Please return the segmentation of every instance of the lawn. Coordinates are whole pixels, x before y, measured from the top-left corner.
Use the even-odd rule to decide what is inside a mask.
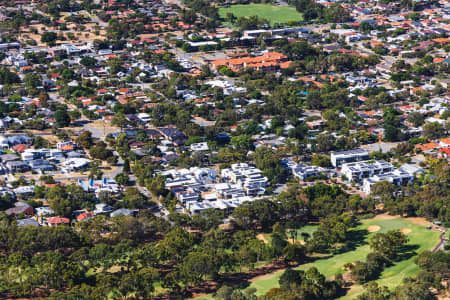
[[[307,225],[303,227],[302,227],[299,229],[297,229],[297,240],[303,240],[302,233],[306,233],[309,234],[310,238],[312,238],[314,232],[317,230],[318,226],[319,225]],[[288,238],[290,238],[290,234],[288,232]]]
[[[315,267],[328,278],[338,273],[342,273],[344,264],[348,262],[353,262],[364,259],[371,251],[368,244],[368,239],[376,233],[367,233],[368,226],[380,226],[379,232],[385,232],[390,230],[407,229],[412,231],[406,234],[409,238],[408,246],[409,245],[418,247],[414,250],[417,253],[434,248],[439,242],[439,233],[434,231],[427,230],[424,226],[412,223],[406,219],[398,218],[389,218],[385,219],[380,218],[363,220],[361,225],[355,229],[355,233],[364,234],[364,238],[360,245],[354,250],[326,258],[319,259],[312,263],[303,265],[297,268],[305,270],[313,266]],[[419,270],[418,266],[414,264],[414,256],[397,263],[391,267],[386,268],[377,282],[382,285],[392,288],[400,284],[403,278],[414,275]],[[269,290],[274,287],[278,287],[278,281],[283,271],[279,271],[272,274],[258,278],[251,283],[250,287],[257,288],[257,295],[263,295]],[[362,287],[357,285],[350,290],[347,295],[341,298],[342,300],[353,299],[363,291]],[[209,296],[201,299],[211,299]],[[309,230],[313,231],[313,228],[308,228]],[[302,228],[298,231],[302,232]]]
[[[297,12],[295,8],[286,6],[285,7],[268,4],[249,4],[245,5],[233,5],[229,7],[223,7],[219,8],[219,14],[220,18],[224,19],[229,12],[233,13],[236,18],[243,17],[247,17],[256,15],[263,18],[269,20],[272,25],[275,23],[287,23],[290,21],[302,21],[303,17],[301,13]]]

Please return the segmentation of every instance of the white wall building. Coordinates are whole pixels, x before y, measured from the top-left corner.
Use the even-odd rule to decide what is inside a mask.
[[[369,154],[366,150],[358,148],[358,149],[349,150],[347,151],[335,152],[331,152],[331,157],[330,155],[331,162],[334,167],[340,167],[343,163],[347,163],[351,162],[368,160],[369,158]]]
[[[387,181],[397,186],[412,184],[415,176],[408,173],[399,169],[396,170],[389,173],[376,175],[372,177],[364,179],[363,182],[362,191],[367,194],[370,194],[372,187],[375,183],[383,181]]]
[[[389,163],[383,160],[377,161],[366,161],[347,163],[342,164],[341,172],[346,176],[348,181],[361,181],[362,179],[372,177],[372,176],[387,173],[394,171],[394,167]]]

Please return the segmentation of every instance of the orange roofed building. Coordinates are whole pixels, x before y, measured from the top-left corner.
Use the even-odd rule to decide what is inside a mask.
[[[246,57],[216,60],[211,62],[213,68],[216,69],[221,66],[226,66],[234,71],[247,67],[249,68],[253,68],[257,70],[271,71],[280,69],[282,67],[287,67],[289,66],[287,58],[284,54],[276,52],[267,52],[260,56],[252,57]]]

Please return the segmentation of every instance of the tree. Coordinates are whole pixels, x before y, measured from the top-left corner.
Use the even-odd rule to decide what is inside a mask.
[[[9,271],[14,273],[15,275],[15,279],[17,279],[19,283],[22,294],[23,295],[25,295],[25,288],[24,283],[26,270],[28,263],[28,258],[25,256],[20,252],[15,252],[8,257],[8,262],[10,267]]]
[[[283,235],[278,233],[273,233],[272,236],[271,244],[274,250],[276,256],[279,257],[283,254],[284,251],[290,251],[290,249],[286,249],[286,247],[288,244],[288,243]]]
[[[393,231],[393,230],[386,233],[378,233],[372,237],[371,236],[370,243],[370,248],[387,258],[387,259],[392,260],[400,250],[401,247],[407,243],[408,239],[402,232],[398,231]]]
[[[407,121],[411,122],[412,123],[414,127],[418,127],[422,125],[423,125],[424,121],[425,118],[423,114],[418,112],[411,112],[413,113],[409,113],[407,117]]]
[[[45,108],[48,107],[49,103],[47,102],[50,100],[48,94],[45,92],[41,92],[38,97],[40,105]]]
[[[235,149],[247,151],[251,150],[254,148],[253,141],[251,137],[247,135],[240,135],[238,136],[233,136],[231,139],[230,143]]]
[[[105,160],[109,157],[114,155],[113,154],[112,151],[106,148],[106,144],[104,142],[100,141],[95,146],[91,147],[89,153],[91,157],[95,159]]]
[[[386,124],[384,126],[384,137],[386,141],[397,141],[401,139],[401,132],[399,128],[392,125]]]
[[[152,192],[154,196],[158,196],[163,195],[163,194],[165,190],[165,183],[166,177],[161,175],[157,175],[156,177],[153,177],[145,179],[145,186],[148,190]]]
[[[50,46],[54,46],[57,38],[57,34],[54,32],[43,32],[41,36],[41,42],[46,43]]]
[[[285,261],[290,262],[294,262],[298,264],[300,264],[304,261],[306,252],[305,247],[301,245],[294,243],[295,244],[288,243],[284,249],[283,251],[285,255]]]
[[[60,109],[55,112],[54,116],[56,123],[59,128],[69,126],[70,124],[71,119],[66,110]]]
[[[421,283],[411,282],[407,282],[397,287],[392,295],[390,299],[395,300],[409,299],[420,300],[432,300],[437,299],[430,290],[427,285]]]
[[[317,136],[316,141],[316,150],[319,152],[327,152],[333,149],[334,145],[334,141],[335,141],[334,137],[329,134],[321,134]]]
[[[81,60],[80,59],[80,64],[81,64],[86,67],[93,67],[97,64],[97,60],[93,57],[87,56],[83,56]]]
[[[137,188],[133,187],[128,187],[123,198],[124,203],[126,207],[131,208],[144,208],[146,203],[146,198],[141,194]]]
[[[118,73],[123,70],[122,63],[122,62],[116,59],[111,59],[110,61],[109,59],[108,65],[110,69],[110,74],[112,74],[114,75]]]
[[[120,128],[121,130],[128,125],[128,121],[124,114],[123,113],[119,113],[115,115],[111,121],[111,124]]]
[[[231,299],[234,290],[235,289],[226,285],[222,285],[216,292],[214,298],[218,300],[231,300],[232,298]]]
[[[257,167],[262,170],[264,175],[267,176],[270,181],[274,184],[279,182],[284,174],[284,172],[281,166],[280,158],[277,154],[273,153],[272,149],[268,147],[258,147],[255,152],[254,157],[255,162]]]
[[[304,278],[304,271],[300,270],[296,270],[289,268],[290,269],[286,269],[280,277],[279,282],[280,286],[284,289],[285,289],[289,288],[292,284],[296,284],[300,285],[302,281]]]
[[[115,181],[121,185],[128,185],[129,180],[129,176],[127,174],[123,173],[120,173],[118,174],[114,177]]]
[[[71,216],[73,209],[70,202],[67,198],[67,194],[65,190],[60,186],[56,186],[51,188],[47,194],[49,205],[56,214],[60,216],[67,217],[71,217]]]
[[[128,158],[125,158],[124,160],[123,169],[123,173],[128,174],[130,173],[130,162]]]
[[[24,78],[25,87],[29,90],[35,89],[39,86],[41,85],[41,76],[36,73],[27,73]]]
[[[371,193],[380,197],[383,201],[388,200],[392,198],[394,193],[397,189],[396,186],[391,183],[387,181],[379,181],[381,182],[376,182],[371,188]]]
[[[428,138],[433,139],[437,139],[444,135],[445,133],[445,129],[443,125],[437,122],[431,122],[433,123],[428,123],[424,125],[423,130],[423,135]]]
[[[357,300],[388,300],[390,295],[389,289],[387,287],[383,286],[383,287],[379,286],[376,282],[370,282],[364,286],[365,290],[362,294],[357,297]]]
[[[163,240],[158,243],[157,248],[161,256],[161,259],[164,260],[181,261],[181,258],[185,257],[189,253],[190,249],[194,244],[194,238],[191,234],[184,230],[178,227],[176,227],[167,233]]]
[[[93,145],[92,133],[89,131],[84,131],[77,137],[76,142],[82,146],[83,148],[88,149]]]
[[[321,167],[331,167],[331,161],[330,156],[326,155],[322,155],[318,154],[319,155],[313,155],[311,159],[312,166],[313,165]]]
[[[5,67],[0,67],[0,84],[6,85],[10,85],[15,83],[19,83],[20,81],[20,79],[18,75],[10,70],[9,68]]]
[[[194,24],[197,18],[197,15],[195,11],[193,10],[183,10],[182,17],[181,15],[183,22],[184,22],[188,24]]]
[[[81,113],[77,110],[72,110],[68,112],[69,116],[71,120],[71,121],[75,122],[79,120],[81,117]]]
[[[200,283],[202,279],[206,279],[206,276],[214,276],[219,272],[220,266],[219,258],[216,253],[208,253],[208,251],[196,251],[188,254],[184,260],[180,268],[180,272],[184,281],[188,283],[192,283],[196,284]]]

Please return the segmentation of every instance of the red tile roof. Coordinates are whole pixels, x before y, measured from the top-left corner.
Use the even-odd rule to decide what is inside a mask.
[[[59,224],[69,224],[70,220],[67,218],[56,216],[58,217],[52,217],[47,219],[47,223],[50,224],[56,225]]]

